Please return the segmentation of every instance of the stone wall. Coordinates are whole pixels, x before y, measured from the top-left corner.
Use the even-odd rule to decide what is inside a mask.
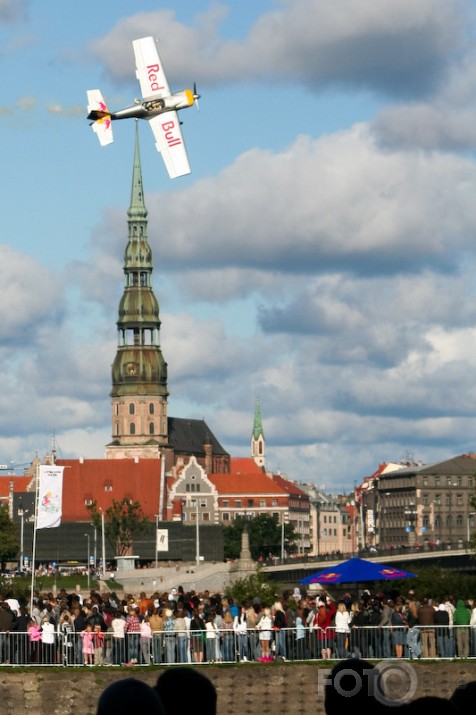
[[[319,663],[302,664],[250,664],[229,666],[204,665],[201,670],[215,683],[218,694],[218,715],[261,715],[286,713],[286,715],[324,715],[322,689],[325,672]],[[36,668],[16,670],[3,665],[0,670],[0,715],[15,715],[29,712],[35,715],[94,715],[99,695],[108,684],[118,679],[133,676],[153,685],[163,668],[76,668],[62,669]],[[418,663],[414,665],[403,661],[385,663],[390,691],[394,697],[405,691],[410,681],[416,688],[414,697],[431,694],[448,697],[459,684],[476,679],[476,662]]]

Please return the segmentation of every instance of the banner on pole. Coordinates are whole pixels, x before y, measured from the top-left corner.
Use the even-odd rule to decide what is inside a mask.
[[[168,529],[157,529],[156,552],[163,551],[168,551]]]
[[[39,481],[36,529],[59,527],[61,523],[62,511],[62,493],[63,473],[64,467],[53,466],[49,465],[40,465],[39,470]]]

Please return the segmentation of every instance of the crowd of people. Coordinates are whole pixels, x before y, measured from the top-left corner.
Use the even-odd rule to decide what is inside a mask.
[[[450,595],[436,601],[428,596],[417,597],[412,590],[405,594],[371,593],[368,589],[355,596],[349,591],[336,600],[323,590],[315,598],[297,588],[285,592],[270,603],[262,603],[259,596],[238,604],[220,594],[185,592],[181,586],[164,593],[126,594],[120,599],[115,591],[101,594],[93,590],[87,597],[61,590],[55,597],[52,593],[36,594],[32,605],[12,598],[0,599],[0,664],[81,665],[150,665],[186,663],[259,661],[265,663],[275,660],[344,659],[350,657],[366,659],[412,658],[476,658],[476,604]]]

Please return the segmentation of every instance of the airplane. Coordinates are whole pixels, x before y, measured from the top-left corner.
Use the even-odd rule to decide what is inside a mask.
[[[112,121],[127,118],[144,119],[148,121],[155,137],[157,150],[161,153],[170,178],[174,178],[191,173],[189,162],[182,135],[177,110],[183,109],[198,103],[199,95],[194,84],[193,90],[187,89],[171,94],[154,38],[146,37],[132,41],[136,64],[136,76],[141,86],[142,100],[135,99],[135,105],[113,112],[107,106],[99,89],[87,90],[88,104],[88,119],[102,146],[113,143]]]

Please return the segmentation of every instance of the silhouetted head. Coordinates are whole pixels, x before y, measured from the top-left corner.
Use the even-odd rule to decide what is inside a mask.
[[[358,711],[362,709],[366,714],[379,712],[385,709],[378,697],[382,692],[381,680],[378,669],[371,663],[365,660],[349,658],[338,663],[332,670],[326,681],[325,688],[325,707],[326,715],[340,715],[347,710]]]
[[[474,704],[476,700],[476,680],[475,680],[462,684],[456,688],[450,697],[450,701],[455,705],[463,712],[469,712],[474,708]]]
[[[147,715],[167,715],[161,701],[160,697],[156,690],[145,683],[135,678],[124,678],[124,679],[116,681],[105,688],[98,700],[96,715],[129,715],[134,712],[147,713]]]
[[[187,713],[196,712],[199,706],[200,715],[216,715],[217,703],[217,693],[214,685],[203,673],[191,667],[179,666],[165,670],[158,678],[155,689],[159,696],[167,715],[174,715],[178,713]]]

